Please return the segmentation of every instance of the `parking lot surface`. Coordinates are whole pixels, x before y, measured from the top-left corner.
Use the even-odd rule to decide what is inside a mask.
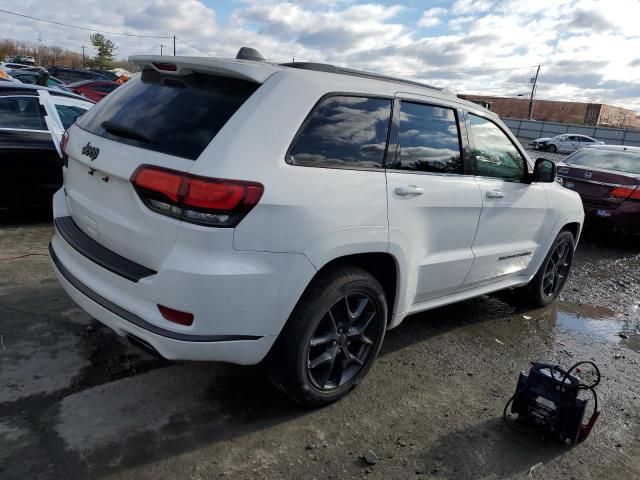
[[[260,366],[247,368],[221,364],[170,363],[153,357],[128,344],[84,313],[68,298],[53,276],[45,250],[53,230],[45,214],[26,219],[22,215],[0,220],[0,477],[4,480],[98,478],[131,479],[290,478],[520,478],[640,478],[640,371],[638,367],[640,344],[640,248],[637,241],[586,235],[577,252],[573,273],[560,302],[542,310],[527,311],[511,307],[508,296],[484,297],[410,317],[398,328],[389,332],[378,360],[361,386],[342,401],[320,410],[304,410],[272,389]],[[604,377],[599,390],[603,413],[588,441],[574,447],[549,442],[537,435],[512,432],[502,423],[502,407],[514,391],[518,373],[536,359],[567,366],[584,359],[598,362]],[[369,450],[375,454],[375,464],[367,464],[360,456]]]

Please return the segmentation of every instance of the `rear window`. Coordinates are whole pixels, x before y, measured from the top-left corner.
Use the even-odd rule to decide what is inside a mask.
[[[94,134],[142,148],[194,160],[198,157],[236,111],[258,88],[259,84],[246,81],[196,73],[180,77],[165,75],[155,71],[146,71],[118,88],[79,120],[78,126]]]
[[[604,169],[635,174],[640,174],[640,153],[620,150],[610,150],[592,149],[589,148],[580,150],[563,161],[570,165],[583,166],[593,168]]]
[[[57,70],[54,75],[56,77],[60,79],[69,83],[78,82],[78,81],[87,80],[92,78],[92,76],[89,72],[77,71]]]

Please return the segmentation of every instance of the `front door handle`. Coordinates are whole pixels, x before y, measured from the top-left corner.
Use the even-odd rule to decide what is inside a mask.
[[[498,190],[491,190],[486,192],[486,197],[489,198],[503,198],[505,195],[502,191]]]
[[[405,186],[396,187],[394,191],[398,196],[418,196],[424,194],[424,189],[413,185]]]

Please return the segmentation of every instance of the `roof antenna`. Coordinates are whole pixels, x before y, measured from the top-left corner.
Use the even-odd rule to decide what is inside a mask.
[[[245,60],[262,61],[266,60],[256,49],[249,47],[241,47],[236,56],[236,59]]]

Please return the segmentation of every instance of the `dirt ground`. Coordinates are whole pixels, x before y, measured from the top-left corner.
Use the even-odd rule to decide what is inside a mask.
[[[400,327],[388,333],[381,355],[363,384],[343,401],[319,410],[304,410],[272,389],[259,366],[247,368],[221,364],[171,363],[156,359],[131,346],[81,311],[66,295],[53,276],[45,250],[53,231],[47,217],[20,218],[0,219],[0,478],[4,480],[95,478],[105,476],[110,479],[319,478],[584,479],[640,479],[640,372],[637,365],[640,358],[640,243],[609,237],[584,238],[577,252],[573,273],[560,302],[543,310],[521,311],[498,298],[484,297],[410,317]],[[501,418],[503,406],[514,390],[518,373],[536,359],[568,366],[581,359],[597,361],[605,377],[599,389],[602,415],[589,440],[573,448],[546,441],[540,435],[516,433],[506,428]],[[378,462],[370,466],[359,457],[368,449],[375,453]]]

